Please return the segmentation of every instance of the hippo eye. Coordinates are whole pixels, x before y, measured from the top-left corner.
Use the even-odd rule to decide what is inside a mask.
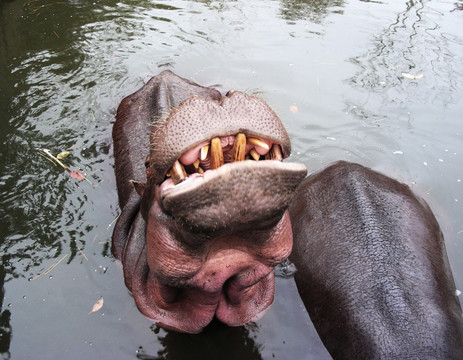
[[[242,132],[238,134],[212,138],[211,140],[203,144],[198,148],[191,149],[182,154],[167,173],[166,177],[171,177],[175,185],[185,180],[189,175],[196,174],[204,174],[205,171],[216,169],[227,163],[248,160],[270,160],[283,161],[282,147],[278,144],[266,139],[255,137],[247,137]]]

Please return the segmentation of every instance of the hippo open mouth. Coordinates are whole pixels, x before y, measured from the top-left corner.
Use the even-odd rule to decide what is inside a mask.
[[[163,121],[154,126],[151,135],[150,157],[147,177],[152,179],[150,187],[158,186],[158,200],[163,211],[171,216],[178,226],[196,233],[217,235],[226,231],[245,231],[251,228],[262,228],[280,219],[291,200],[295,189],[307,172],[304,164],[282,163],[282,160],[290,155],[291,149],[289,137],[280,120],[265,102],[257,97],[236,91],[231,91],[214,101],[194,96],[185,100]]]
[[[208,140],[184,152],[167,173],[167,177],[171,178],[171,182],[165,180],[165,186],[172,186],[191,178],[191,175],[203,175],[205,171],[217,169],[227,163],[229,163],[252,159],[258,162],[262,158],[268,160],[275,160],[282,161],[283,157],[281,147],[278,143],[273,144],[271,140],[254,137],[247,137],[243,132],[238,134],[218,137]]]
[[[166,178],[159,187],[159,195],[162,209],[176,219],[181,219],[182,226],[204,233],[208,231],[217,232],[232,228],[244,230],[254,226],[263,227],[276,219],[280,219],[289,202],[292,191],[306,172],[305,165],[293,163],[282,163],[285,156],[280,144],[261,137],[248,137],[241,131],[235,135],[217,136],[183,152],[166,174]]]
[[[279,118],[261,98],[232,90],[223,96],[216,90],[199,86],[165,71],[151,80],[140,90],[123,101],[118,110],[115,143],[122,151],[116,150],[116,172],[126,170],[118,159],[125,156],[126,144],[117,137],[130,125],[135,130],[140,122],[151,122],[148,158],[146,162],[146,183],[137,191],[141,198],[134,200],[133,190],[130,198],[120,192],[125,207],[113,236],[114,252],[123,262],[125,281],[141,311],[163,327],[191,333],[200,332],[214,317],[231,326],[242,325],[259,317],[272,302],[274,294],[274,267],[289,256],[292,248],[292,231],[287,209],[299,184],[307,172],[305,165],[281,162],[291,153],[289,137]],[[183,97],[181,101],[172,96],[173,91]],[[143,156],[142,147],[135,155],[139,159]],[[123,222],[132,221],[129,232]],[[122,181],[117,187],[126,185]]]

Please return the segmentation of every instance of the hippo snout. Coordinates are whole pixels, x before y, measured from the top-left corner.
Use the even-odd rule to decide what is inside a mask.
[[[132,216],[133,223],[127,232],[127,224],[116,226],[126,231],[126,236],[115,230],[117,240],[126,237],[119,249],[124,267],[125,280],[140,310],[158,324],[167,328],[192,333],[200,332],[214,317],[231,326],[241,325],[257,319],[274,300],[274,267],[289,256],[292,248],[292,230],[287,210],[297,188],[308,171],[303,164],[282,162],[290,155],[291,147],[288,135],[281,122],[267,104],[258,97],[235,91],[222,96],[212,89],[201,87],[178,77],[168,71],[153,78],[144,88],[122,101],[115,126],[127,127],[133,120],[138,127],[141,120],[150,123],[150,134],[145,152],[140,148],[137,163],[131,162],[124,170],[137,169],[136,175],[146,168],[143,176],[134,177],[137,193],[133,189],[123,210],[124,222]],[[169,92],[171,87],[178,90],[180,85],[182,89],[180,98]],[[117,171],[118,159],[124,155],[115,149]],[[115,142],[115,148],[126,145]],[[134,111],[146,116],[135,116]]]

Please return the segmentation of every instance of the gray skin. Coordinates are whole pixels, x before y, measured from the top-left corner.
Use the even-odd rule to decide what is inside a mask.
[[[291,226],[287,209],[297,188],[307,171],[304,165],[270,160],[233,162],[199,176],[192,176],[176,186],[167,186],[166,174],[180,155],[215,137],[225,138],[241,133],[249,137],[265,139],[271,144],[280,144],[283,157],[287,157],[291,151],[289,138],[279,119],[266,103],[257,97],[230,90],[224,97],[216,90],[197,85],[168,71],[164,71],[150,80],[142,89],[124,99],[119,106],[113,131],[115,168],[121,212],[113,233],[112,248],[114,256],[122,261],[125,282],[141,312],[163,327],[191,333],[198,333],[215,318],[229,325],[236,326],[257,319],[273,301],[274,287],[274,267],[289,256],[292,246]],[[201,165],[207,170],[210,162],[206,159]],[[224,158],[228,158],[230,150],[224,150]]]
[[[463,359],[463,328],[460,308],[440,229],[429,207],[412,193],[408,187],[359,165],[341,162],[308,177],[299,185],[306,172],[305,167],[295,164],[245,161],[232,165],[226,164],[202,185],[184,185],[165,192],[159,191],[166,172],[182,152],[209,138],[240,132],[269,139],[280,144],[285,157],[290,153],[289,138],[273,112],[260,99],[233,91],[224,96],[214,89],[202,87],[166,71],[151,79],[144,87],[121,102],[113,132],[116,174],[121,212],[113,234],[113,255],[123,263],[125,282],[141,312],[165,328],[194,333],[200,331],[215,317],[233,327],[259,317],[273,299],[273,267],[288,256],[294,244],[290,259],[298,269],[295,278],[301,297],[324,344],[334,359]]]
[[[359,165],[343,162],[339,162],[304,180],[290,209],[294,238],[294,247],[290,258],[298,269],[295,278],[299,292],[321,339],[334,359],[463,359],[463,335],[462,314],[446,253],[443,236],[434,215],[425,201],[414,195],[408,186]]]

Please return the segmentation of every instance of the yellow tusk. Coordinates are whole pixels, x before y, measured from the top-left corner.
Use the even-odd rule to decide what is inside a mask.
[[[183,181],[187,178],[187,174],[183,165],[177,160],[174,164],[170,170],[170,174],[174,184],[177,184]]]
[[[259,161],[260,157],[260,155],[255,149],[251,149],[249,153],[252,157],[254,160]]]
[[[223,165],[224,165],[223,151],[221,145],[220,138],[216,137],[211,140],[210,162],[210,168],[212,169],[216,169]]]
[[[246,140],[250,143],[265,149],[266,150],[270,150],[270,148],[267,143],[266,143],[259,139],[255,138],[249,138]]]
[[[209,145],[206,145],[202,147],[200,153],[200,160],[203,161],[206,159],[208,153],[209,147]]]
[[[236,135],[232,151],[232,162],[241,161],[245,160],[246,142],[246,138],[245,134],[241,133],[240,133]]]

